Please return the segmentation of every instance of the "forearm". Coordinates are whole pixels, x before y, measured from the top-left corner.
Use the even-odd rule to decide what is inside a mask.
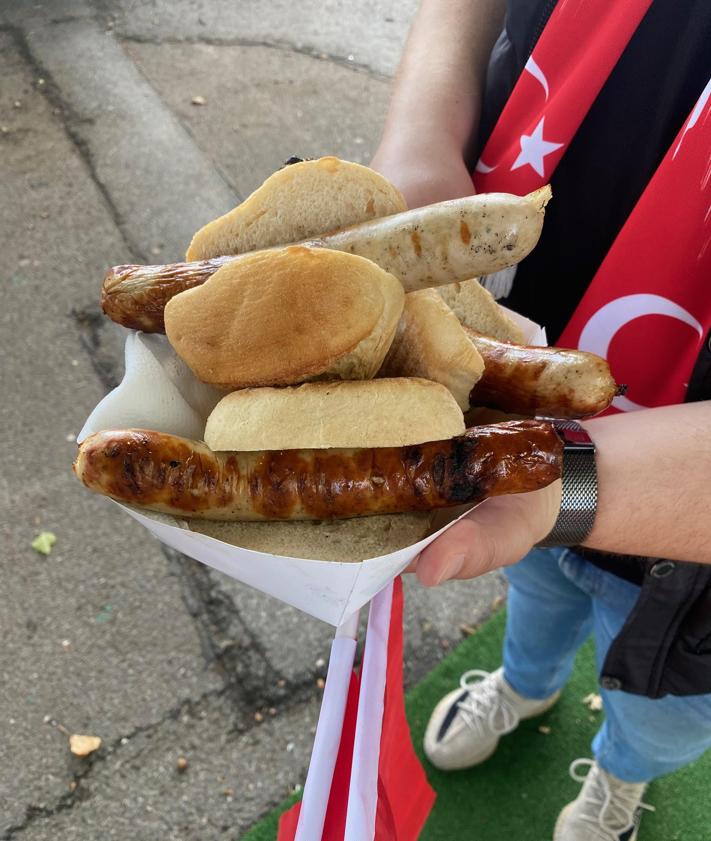
[[[711,401],[615,415],[587,421],[584,425],[596,445],[599,495],[598,509],[593,530],[584,544],[588,547],[617,553],[654,556],[682,560],[711,563]]]
[[[469,195],[475,190],[465,160],[465,151],[470,139],[477,132],[487,65],[491,50],[503,24],[505,0],[422,0],[408,39],[396,80],[382,138],[371,164],[401,190],[409,206],[414,207]]]
[[[588,547],[618,554],[640,555],[711,564],[711,401],[614,415],[583,422],[597,448],[598,508],[593,528],[584,545]],[[432,585],[451,578],[470,578],[518,561],[551,531],[560,506],[560,482],[535,492],[493,498],[481,504],[427,547],[411,566],[423,583]]]
[[[396,79],[383,137],[417,144],[448,143],[462,155],[472,134],[478,126],[487,63],[494,43],[502,27],[505,7],[505,0],[422,0],[409,35]]]

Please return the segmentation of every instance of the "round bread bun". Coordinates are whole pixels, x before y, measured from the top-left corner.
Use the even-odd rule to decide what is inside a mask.
[[[436,292],[449,307],[462,325],[483,334],[500,340],[523,344],[524,338],[522,331],[518,326],[498,304],[490,292],[480,284],[476,277],[465,281],[437,287]]]
[[[364,166],[330,157],[288,165],[272,175],[243,202],[231,211],[206,225],[195,234],[186,255],[187,261],[200,260],[223,255],[242,253],[295,242],[372,219],[405,211],[407,206],[400,192],[380,174]]]
[[[438,383],[418,378],[394,378],[358,381],[321,382],[286,388],[255,388],[236,391],[223,398],[212,411],[206,425],[204,440],[213,451],[248,451],[311,448],[346,448],[402,446],[447,439],[463,434],[465,427],[462,412],[449,390]]]
[[[292,246],[244,255],[220,268],[205,284],[175,295],[165,307],[165,329],[171,345],[201,381],[224,389],[293,384],[318,378],[341,379],[366,379],[374,377],[390,345],[405,301],[401,282],[369,260],[341,252]]]
[[[435,289],[425,289],[406,294],[404,310],[393,341],[378,376],[423,377],[442,384],[448,388],[463,411],[469,409],[469,394],[484,372],[484,362],[457,318]]]

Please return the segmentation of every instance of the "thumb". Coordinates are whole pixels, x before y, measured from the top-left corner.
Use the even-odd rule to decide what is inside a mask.
[[[540,540],[550,531],[556,518],[560,503],[560,483],[556,482],[546,488],[533,492],[493,498],[485,501],[448,529],[421,552],[413,567],[418,577],[424,586],[434,586],[450,579],[466,579],[478,576],[497,568],[518,562]]]

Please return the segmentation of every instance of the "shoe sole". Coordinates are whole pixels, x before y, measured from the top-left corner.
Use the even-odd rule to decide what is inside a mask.
[[[552,708],[558,701],[561,695],[561,691],[558,691],[549,699],[543,707],[539,708],[534,712],[527,715],[520,716],[520,720],[529,720],[541,716]]]

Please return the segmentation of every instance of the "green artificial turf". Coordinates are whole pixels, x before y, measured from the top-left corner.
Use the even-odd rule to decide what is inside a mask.
[[[568,766],[573,759],[590,756],[590,742],[602,718],[602,712],[592,713],[581,700],[596,689],[593,646],[589,641],[579,653],[573,675],[558,704],[541,718],[523,722],[516,732],[503,738],[495,755],[483,765],[470,770],[445,774],[424,763],[430,781],[438,794],[434,809],[420,837],[424,841],[550,841],[558,811],[578,794],[579,785],[568,776]],[[689,767],[652,784],[645,799],[657,807],[655,813],[644,813],[638,841],[711,841],[711,751]],[[421,757],[422,736],[431,710],[442,695],[458,685],[459,675],[471,667],[492,670],[500,666],[504,621],[503,610],[454,650],[433,672],[407,694],[407,711],[414,743]],[[292,803],[293,799],[275,810],[243,837],[243,841],[274,841],[279,814]],[[541,724],[550,729],[550,734],[539,731]]]

